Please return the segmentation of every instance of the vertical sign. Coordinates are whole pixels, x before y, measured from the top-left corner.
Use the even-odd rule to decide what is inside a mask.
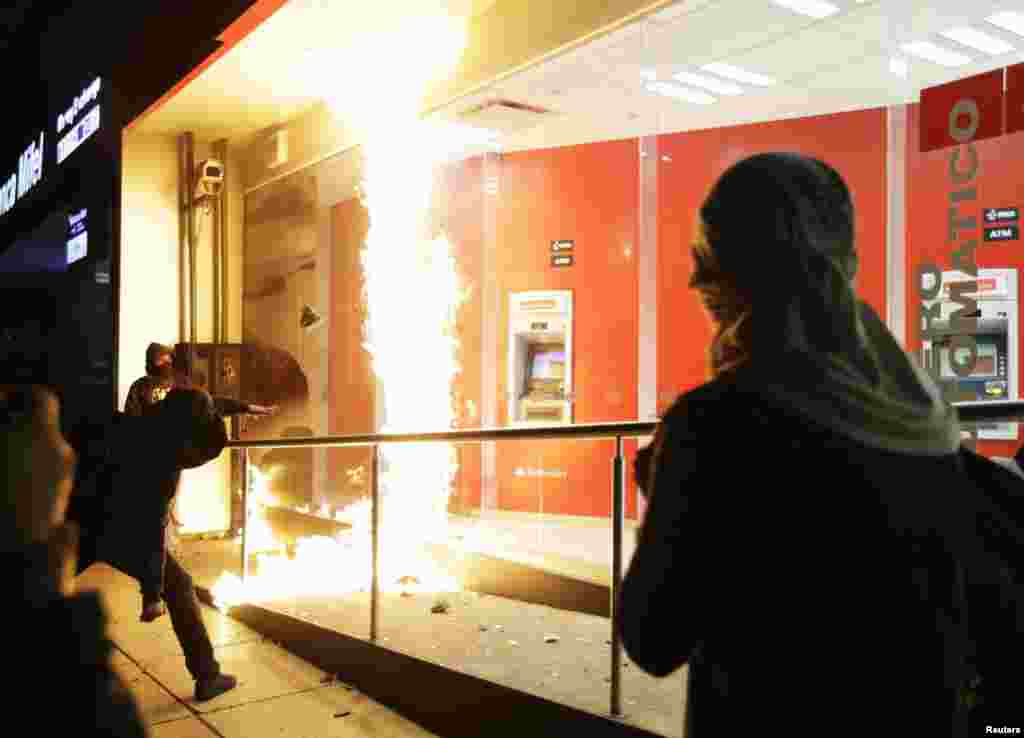
[[[1004,69],[994,71],[926,89],[921,91],[920,120],[920,152],[927,152],[1000,136],[1003,130],[1002,117]]]
[[[1024,63],[1006,68],[1006,134],[1024,131]]]

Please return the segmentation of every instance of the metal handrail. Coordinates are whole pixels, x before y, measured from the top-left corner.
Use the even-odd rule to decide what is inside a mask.
[[[957,409],[960,421],[964,423],[988,421],[1013,422],[1024,422],[1024,401],[1015,400],[1013,401],[977,401],[953,403],[953,407]]]
[[[378,641],[380,602],[380,542],[379,531],[381,522],[380,449],[385,444],[420,443],[464,443],[538,439],[615,439],[611,492],[612,528],[610,579],[610,613],[611,617],[609,711],[613,717],[622,717],[622,644],[620,639],[618,598],[620,594],[624,568],[623,551],[625,520],[626,462],[623,439],[652,436],[656,429],[658,421],[532,426],[410,433],[363,434],[302,438],[229,441],[228,446],[235,449],[298,447],[368,447],[372,448],[371,501],[371,583],[370,642]],[[1024,401],[954,402],[961,423],[1004,421],[1024,421]],[[246,482],[242,491],[245,520],[242,530],[242,579],[246,579],[248,568],[248,503]],[[247,452],[242,457],[247,462]]]
[[[407,433],[361,434],[334,436],[320,436],[304,438],[246,440],[228,441],[227,448],[335,447],[373,446],[387,444],[443,442],[454,443],[533,439],[553,439],[562,438],[585,439],[641,437],[652,435],[657,427],[657,421],[629,422],[517,427]]]
[[[631,421],[623,422],[495,428],[468,430],[322,436],[302,438],[238,440],[229,441],[226,447],[240,449],[301,447],[305,448],[374,446],[382,444],[423,443],[463,443],[492,441],[571,438],[577,440],[607,438],[633,438],[653,435],[659,421]],[[962,423],[983,422],[1024,422],[1024,401],[981,401],[952,403]]]

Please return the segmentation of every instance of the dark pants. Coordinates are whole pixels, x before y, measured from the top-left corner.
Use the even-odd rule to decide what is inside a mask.
[[[163,596],[174,630],[185,656],[187,669],[195,680],[204,680],[217,676],[220,672],[220,666],[215,657],[213,647],[202,618],[201,608],[191,576],[186,572],[173,555],[168,552],[165,559]],[[131,564],[125,561],[109,560],[123,557],[104,554],[97,551],[96,542],[90,540],[83,531],[78,567],[79,574],[92,564],[101,561],[140,581],[140,577]]]

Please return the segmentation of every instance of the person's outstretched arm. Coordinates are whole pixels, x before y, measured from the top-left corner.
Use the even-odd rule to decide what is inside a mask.
[[[703,604],[700,565],[697,556],[697,527],[690,522],[691,500],[696,474],[696,449],[692,442],[663,422],[649,451],[644,452],[637,464],[638,478],[642,467],[650,458],[652,478],[641,478],[640,483],[646,486],[648,505],[637,547],[625,577],[619,602],[620,631],[625,649],[631,659],[647,672],[658,677],[670,674],[686,662],[698,638],[697,617]]]
[[[213,397],[214,406],[217,413],[224,417],[243,414],[266,415],[272,414],[276,411],[277,407],[269,407],[242,402],[226,397]]]

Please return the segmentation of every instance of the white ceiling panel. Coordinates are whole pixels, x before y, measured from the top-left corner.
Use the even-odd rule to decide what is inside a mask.
[[[835,27],[843,34],[893,44],[927,39],[943,31],[958,26],[973,25],[983,30],[987,27],[983,19],[1004,3],[992,2],[988,0],[971,0],[967,2],[944,0],[934,0],[930,2],[908,2],[904,0],[889,0],[869,7],[851,11],[837,20]],[[1017,6],[1024,9],[1024,2]]]
[[[642,63],[655,64],[667,63],[686,64],[701,64],[724,60],[739,52],[747,51],[813,24],[812,19],[784,10],[766,0],[743,0],[743,2],[720,2],[681,17],[676,22],[662,26],[651,25]]]
[[[498,97],[540,106],[557,113],[541,125],[504,140],[508,149],[563,145],[673,131],[683,131],[868,108],[917,99],[921,88],[1024,61],[1024,42],[1011,38],[1022,50],[1009,56],[983,59],[978,51],[966,52],[976,63],[953,69],[910,58],[910,78],[902,81],[889,73],[889,47],[902,40],[942,40],[934,34],[967,23],[987,31],[982,19],[995,9],[1024,9],[1024,1],[882,0],[860,5],[850,0],[835,0],[845,8],[842,14],[818,21],[783,9],[766,0],[681,0],[657,14],[633,23],[454,103],[438,115],[451,119],[472,106]],[[323,4],[318,0],[294,0],[138,127],[155,133],[194,130],[201,139],[241,135],[281,122],[317,104],[317,87],[304,79],[301,61],[305,49],[330,39],[333,43],[384,23],[399,7],[416,8],[449,0],[411,0],[383,4],[365,21],[340,29],[353,15],[344,3]],[[781,84],[701,106],[653,94],[643,89],[643,72],[653,69],[661,78],[714,61],[729,63],[780,79]],[[492,5],[494,0],[451,0],[451,6],[477,13]],[[325,6],[334,15],[324,23]]]
[[[827,23],[822,23],[795,32],[780,40],[745,53],[738,54],[728,59],[729,63],[782,81],[804,78],[813,74],[814,70],[841,65],[879,52],[879,45],[874,41],[852,38],[841,34]]]

